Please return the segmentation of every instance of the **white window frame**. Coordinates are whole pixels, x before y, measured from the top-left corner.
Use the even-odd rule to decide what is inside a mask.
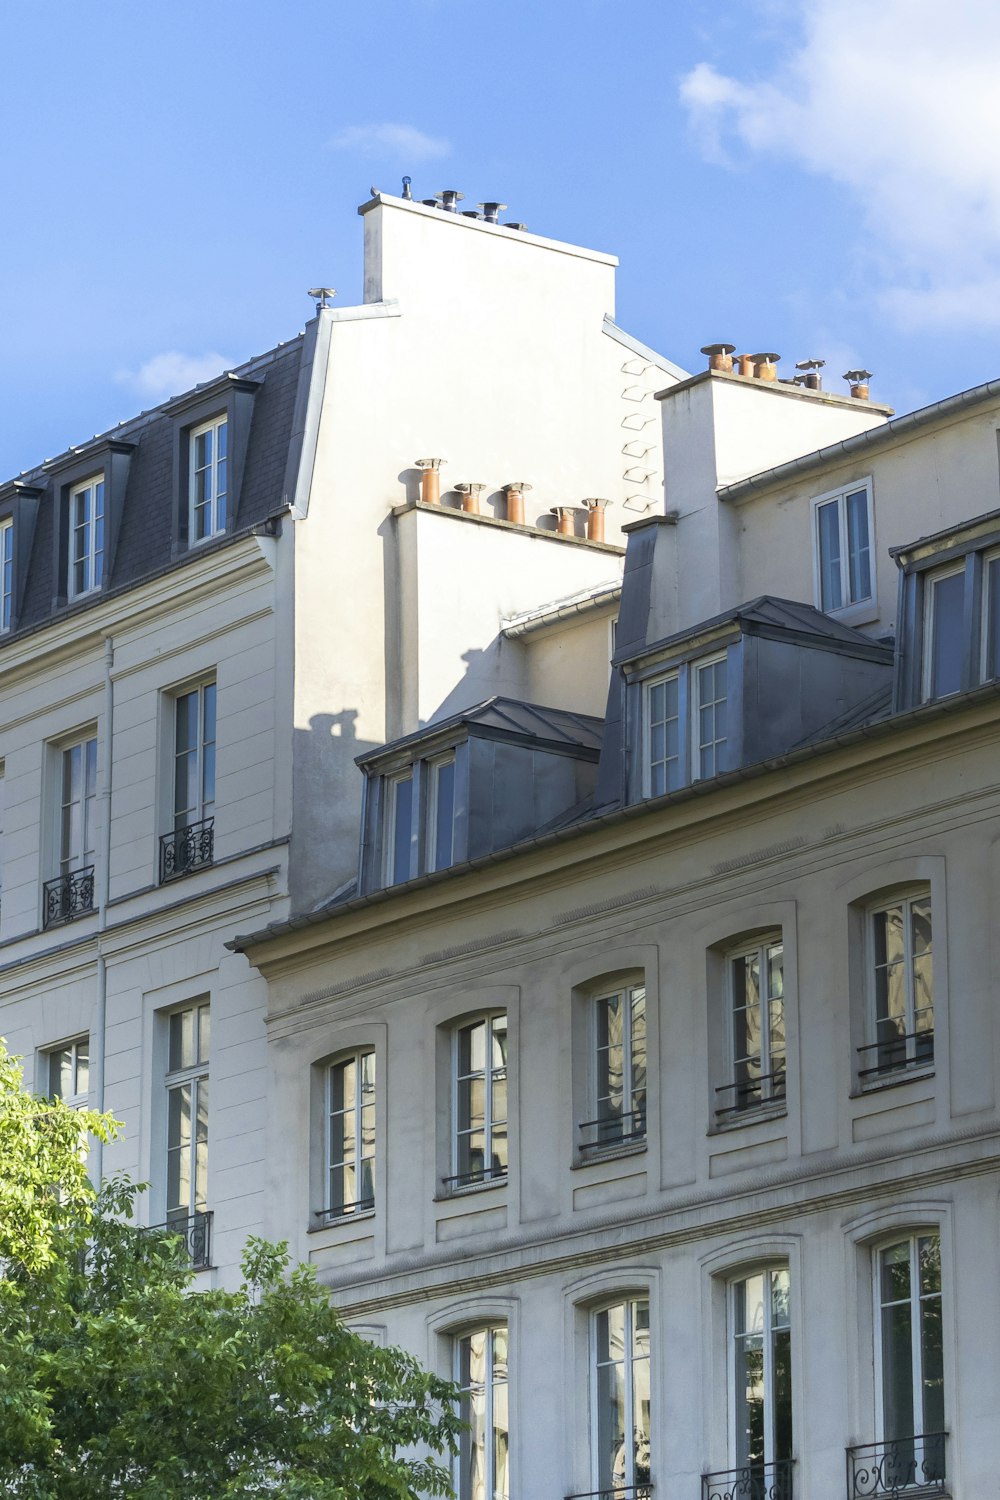
[[[812,498],[812,543],[814,594],[815,608],[846,623],[869,620],[877,616],[877,559],[872,476],[866,477]],[[842,583],[845,596],[850,595],[850,558],[847,516],[847,497],[864,490],[868,499],[866,504],[871,592],[868,596],[854,600],[848,597],[840,607],[824,610],[822,599],[822,577],[819,508],[838,501],[838,518],[842,565]]]
[[[425,867],[429,871],[449,868],[455,861],[455,808],[457,788],[457,759],[455,750],[429,760],[426,764],[427,775],[426,780],[429,785],[427,813],[425,827]],[[439,779],[442,770],[448,766],[453,767],[450,854],[448,860],[440,861],[437,844],[437,819],[439,803]]]
[[[382,853],[382,884],[386,887],[403,883],[414,876],[414,847],[413,832],[418,788],[416,782],[415,767],[411,765],[393,773],[385,775],[383,779]],[[404,782],[410,785],[410,804],[407,872],[398,877],[394,869],[397,823],[399,814],[398,797],[398,786]]]
[[[460,1021],[452,1028],[451,1045],[451,1107],[452,1111],[450,1159],[452,1180],[447,1184],[452,1193],[477,1190],[484,1186],[504,1184],[508,1179],[510,1170],[509,1018],[505,1011],[494,1011]],[[467,1133],[460,1128],[460,1089],[463,1082],[479,1076],[479,1069],[464,1075],[460,1073],[460,1040],[462,1033],[481,1025],[486,1028],[486,1042],[482,1074],[484,1091],[483,1150],[483,1176],[478,1178],[462,1172],[460,1164],[460,1137]],[[494,1128],[503,1124],[507,1151],[507,1164],[502,1170],[494,1172],[492,1166]],[[507,1063],[501,1067],[492,1067],[492,1055],[495,1023],[503,1021],[507,1052]],[[501,1080],[501,1074],[506,1085],[507,1108],[504,1120],[495,1119],[493,1111],[493,1085]]]
[[[682,694],[681,671],[676,668],[649,678],[642,683],[642,738],[643,756],[642,773],[642,793],[645,798],[655,795],[665,795],[672,791],[677,790],[685,784],[684,748],[685,744],[684,719],[684,704]],[[669,682],[677,684],[677,786],[666,785],[663,792],[653,792],[652,726],[651,702],[653,690]],[[671,758],[658,763],[669,767]],[[665,781],[670,782],[665,770]]]
[[[90,1034],[83,1034],[53,1046],[46,1047],[41,1055],[42,1065],[45,1070],[45,1086],[43,1091],[46,1097],[58,1097],[71,1109],[80,1110],[88,1108],[90,1100]],[[56,1058],[68,1052],[73,1075],[74,1089],[68,1093],[57,1092],[52,1086],[52,1069]],[[79,1089],[81,1060],[87,1070],[87,1089]],[[81,1055],[85,1050],[85,1061]]]
[[[648,1123],[648,993],[644,981],[623,984],[613,989],[604,989],[592,998],[590,1007],[591,1109],[595,1118],[590,1124],[592,1130],[596,1130],[596,1138],[581,1140],[581,1151],[588,1156],[595,1151],[607,1151],[646,1143]],[[623,1024],[622,1111],[620,1121],[632,1120],[631,1126],[614,1135],[605,1134],[601,1126],[615,1123],[615,1116],[601,1117],[600,1072],[600,1007],[617,998],[623,1003]],[[641,994],[644,1004],[644,1023],[647,1029],[644,1044],[645,1066],[645,1082],[637,1087],[633,1076],[634,1052],[634,1001]],[[637,1128],[635,1103],[642,1094],[641,1128]]]
[[[604,1301],[592,1311],[589,1322],[590,1356],[591,1456],[591,1479],[595,1494],[611,1494],[619,1482],[627,1488],[650,1484],[650,1479],[638,1479],[634,1439],[636,1396],[634,1370],[637,1361],[635,1353],[635,1309],[639,1303],[645,1303],[649,1336],[648,1371],[650,1383],[651,1423],[650,1439],[652,1448],[652,1417],[653,1327],[651,1315],[651,1301],[647,1293],[637,1293]],[[625,1347],[623,1361],[625,1368],[623,1429],[633,1434],[633,1442],[625,1451],[625,1474],[612,1477],[611,1489],[602,1483],[600,1443],[601,1428],[598,1320],[618,1307],[624,1307]],[[651,1451],[649,1465],[651,1470]]]
[[[932,701],[932,686],[934,619],[933,602],[935,590],[938,584],[950,578],[959,577],[963,578],[963,611],[965,594],[965,558],[954,563],[927,570],[923,579],[923,591],[921,633],[921,702]],[[933,701],[940,701],[961,691],[961,678],[959,687],[946,694],[934,695]],[[964,655],[966,642],[962,641],[962,655]]]
[[[214,755],[217,745],[217,725],[218,691],[215,676],[210,676],[171,693],[171,726],[172,738],[170,768],[171,831],[178,832],[210,817],[214,813],[216,770]],[[178,710],[181,700],[197,694],[196,771],[198,793],[196,806],[192,809],[179,809],[177,805],[177,762],[181,754],[178,745]],[[210,687],[214,693],[212,737],[206,737],[205,693]],[[205,776],[206,750],[210,745],[213,752],[211,787],[211,796],[206,796],[206,780]]]
[[[1000,658],[992,664],[994,670],[990,671],[989,650],[989,628],[991,601],[990,576],[990,563],[1000,562],[1000,547],[994,547],[984,551],[981,555],[980,625],[978,672],[978,681],[983,682],[993,681],[1000,677]],[[1000,586],[997,590],[996,610],[1000,613]]]
[[[95,865],[97,841],[97,806],[98,742],[95,732],[86,734],[56,747],[56,791],[55,866],[60,876],[78,873]],[[66,802],[64,793],[67,759],[76,750],[81,751],[79,796],[71,796],[70,801]],[[69,846],[64,839],[65,822],[64,810],[67,806],[79,808],[78,814],[72,815]],[[93,789],[87,792],[87,770],[91,747],[93,747]]]
[[[188,433],[188,545],[193,546],[201,545],[226,531],[229,518],[230,493],[230,471],[228,421],[228,413],[222,413],[190,429]],[[209,464],[200,469],[196,466],[197,440],[208,433],[212,433],[212,456]],[[225,480],[225,489],[219,488],[219,431],[226,429]],[[205,504],[198,504],[198,476],[207,469],[211,474],[210,494]],[[203,535],[197,535],[198,510],[207,510],[210,524]],[[220,497],[223,502],[220,515]]]
[[[355,1049],[332,1059],[325,1067],[324,1090],[324,1208],[321,1216],[326,1224],[345,1218],[353,1218],[373,1212],[376,1171],[375,1113],[376,1109],[377,1069],[375,1049],[369,1046]],[[334,1171],[349,1164],[354,1164],[358,1183],[358,1170],[364,1162],[369,1163],[372,1183],[372,1198],[355,1198],[353,1203],[342,1202],[338,1205],[333,1203],[332,1180]],[[334,1110],[334,1072],[352,1064],[356,1068],[355,1102],[351,1109]],[[350,1161],[342,1154],[335,1158],[333,1119],[349,1113],[354,1115],[352,1131],[354,1154]],[[364,1111],[367,1107],[372,1110],[372,1133],[370,1154],[364,1152]],[[366,1091],[363,1082],[363,1063],[371,1059],[371,1080],[370,1099],[365,1098]]]
[[[897,1235],[883,1241],[872,1249],[872,1272],[876,1442],[897,1441],[936,1435],[918,1432],[887,1440],[885,1430],[885,1408],[886,1398],[883,1339],[882,1265],[885,1254],[903,1244],[909,1248],[910,1287],[909,1300],[910,1313],[911,1391],[914,1414],[914,1426],[923,1427],[923,1384],[924,1372],[921,1304],[924,1299],[920,1291],[919,1276],[919,1241],[932,1238],[937,1241],[941,1284],[936,1294],[943,1326],[944,1312],[944,1278],[941,1254],[942,1238],[939,1228],[927,1228]],[[925,1452],[922,1444],[915,1444],[915,1456],[918,1464],[924,1460]],[[919,1425],[916,1416],[918,1409],[920,1413]],[[918,1490],[919,1483],[911,1487]]]
[[[911,909],[914,902],[926,902],[930,905],[932,990],[931,997],[932,1018],[935,1010],[934,947],[934,902],[930,885],[910,888],[872,903],[866,910],[866,938],[867,1030],[870,1044],[862,1053],[862,1058],[878,1057],[879,1038],[878,1030],[875,925],[875,917],[897,906],[903,907],[904,967],[906,998],[906,1041],[905,1058],[898,1066],[888,1067],[861,1079],[862,1087],[874,1088],[884,1081],[897,1081],[901,1075],[934,1069],[933,1028],[931,1054],[921,1059],[917,1054],[916,1014]]]
[[[68,502],[67,553],[68,564],[67,597],[72,599],[85,596],[100,589],[103,581],[105,550],[106,510],[105,502],[106,492],[104,472],[98,472],[70,488]],[[76,523],[77,499],[86,495],[84,521],[86,546],[78,552],[77,547],[80,529]],[[76,582],[76,569],[83,564],[83,584],[78,588]]]
[[[452,1339],[452,1376],[460,1391],[460,1412],[465,1405],[472,1387],[462,1385],[462,1345],[481,1334],[487,1342],[487,1377],[483,1386],[484,1408],[483,1437],[483,1488],[473,1496],[461,1468],[461,1450],[453,1461],[453,1485],[457,1500],[510,1500],[511,1456],[510,1330],[506,1323],[490,1322],[454,1335]],[[506,1394],[507,1424],[507,1452],[506,1485],[497,1490],[496,1455],[496,1394],[498,1386],[503,1386]],[[496,1333],[502,1333],[506,1342],[505,1379],[497,1380]]]
[[[769,952],[779,946],[782,950],[782,985],[781,1006],[783,1027],[787,1024],[784,978],[784,944],[782,931],[773,931],[763,935],[753,941],[728,950],[725,957],[725,974],[727,1054],[730,1088],[723,1087],[716,1097],[739,1099],[739,1086],[735,1073],[740,1063],[747,1060],[736,1056],[734,965],[742,960],[756,956],[761,983],[760,999],[761,1021],[760,1077],[768,1079],[766,1090],[762,1087],[758,1098],[742,1105],[734,1103],[731,1109],[725,1102],[719,1106],[717,1113],[727,1120],[738,1120],[761,1109],[785,1108],[787,1079],[787,1032],[785,1039],[780,1091],[776,1091],[773,1062],[775,1054],[772,1047],[770,1021],[771,1002]]]
[[[690,783],[720,775],[719,754],[728,741],[730,703],[728,675],[728,651],[724,651],[693,659],[688,665],[689,674],[690,766]],[[713,705],[722,702],[725,706],[727,732],[720,738],[702,741],[700,735],[700,675],[703,669],[720,665],[724,666],[725,688],[725,698],[712,700]],[[707,775],[702,774],[701,758],[703,750],[708,746],[712,746],[715,769]]]
[[[747,1269],[727,1282],[727,1328],[728,1332],[727,1375],[730,1398],[730,1451],[733,1468],[756,1468],[756,1463],[739,1455],[740,1442],[738,1385],[737,1338],[746,1337],[747,1329],[742,1335],[737,1333],[737,1313],[738,1289],[756,1276],[762,1276],[765,1282],[763,1344],[763,1378],[765,1393],[765,1466],[780,1462],[792,1462],[792,1454],[786,1461],[775,1456],[774,1320],[771,1278],[776,1274],[783,1274],[789,1277],[789,1319],[787,1327],[791,1346],[791,1276],[788,1264],[768,1263]],[[793,1394],[792,1413],[793,1447],[795,1415]],[[772,1486],[765,1484],[762,1492],[770,1495]],[[774,1494],[781,1495],[780,1486],[774,1486]],[[778,1325],[778,1331],[784,1331],[785,1325]]]
[[[0,633],[6,633],[11,629],[13,613],[14,571],[14,528],[13,517],[8,517],[0,521]]]
[[[165,1013],[166,1041],[166,1071],[164,1075],[166,1102],[164,1168],[164,1194],[165,1216],[168,1223],[209,1211],[208,1185],[210,1168],[211,1118],[209,1113],[206,1124],[204,1203],[198,1203],[198,1120],[201,1091],[207,1092],[210,1107],[211,1004],[207,998],[201,998],[189,1002]],[[171,1144],[170,1100],[172,1094],[186,1088],[190,1089],[190,1138],[186,1148],[189,1156],[189,1204],[169,1204],[171,1152],[179,1148]],[[195,1059],[189,1064],[171,1069],[169,1051],[171,1025],[175,1018],[188,1013],[192,1014],[195,1040]],[[208,1043],[203,1057],[201,1050],[202,1015],[207,1016],[209,1027]]]

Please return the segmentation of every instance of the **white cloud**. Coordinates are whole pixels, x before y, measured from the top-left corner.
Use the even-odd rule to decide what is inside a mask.
[[[214,377],[232,367],[233,362],[223,355],[211,351],[200,355],[186,355],[177,351],[166,351],[150,358],[135,371],[123,370],[115,375],[118,382],[132,387],[145,399],[156,402],[166,399]]]
[[[858,227],[845,233],[845,254],[862,247],[870,254],[882,307],[903,327],[1000,325],[1000,170],[997,147],[1000,129],[1000,7],[992,0],[813,0],[788,5],[785,12],[793,42],[768,79],[738,80],[702,62],[682,79],[679,93],[708,158],[733,163],[740,154],[790,159],[848,189],[859,205]]]
[[[450,143],[444,139],[431,136],[410,125],[397,123],[373,124],[347,126],[339,131],[330,142],[331,148],[395,163],[422,162],[447,156],[451,150]]]

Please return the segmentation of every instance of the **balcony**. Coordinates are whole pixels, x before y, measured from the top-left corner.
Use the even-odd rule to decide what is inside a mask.
[[[42,923],[44,929],[72,921],[94,910],[94,865],[89,865],[79,870],[61,875],[44,883]]]
[[[865,1065],[859,1068],[858,1080],[862,1088],[886,1076],[903,1074],[908,1071],[928,1067],[934,1063],[934,1030],[926,1030],[903,1035],[894,1034],[889,1038],[858,1048],[859,1060]]]
[[[505,1183],[508,1176],[508,1169],[506,1165],[495,1164],[491,1166],[476,1167],[466,1172],[442,1178],[442,1186],[445,1194],[450,1195],[468,1188],[491,1183]]]
[[[786,1097],[786,1072],[782,1069],[755,1077],[749,1077],[715,1088],[716,1097],[724,1096],[716,1106],[716,1119],[721,1122],[739,1117],[748,1112],[770,1106],[784,1106]]]
[[[653,1485],[650,1481],[631,1485],[615,1483],[609,1488],[566,1496],[564,1500],[653,1500]]]
[[[583,1154],[598,1150],[625,1146],[644,1142],[646,1135],[646,1115],[645,1108],[608,1116],[582,1123],[577,1127],[581,1133],[592,1132],[591,1138],[581,1138],[579,1151]]]
[[[771,1464],[750,1463],[733,1470],[702,1475],[702,1500],[793,1500],[792,1460],[783,1460]]]
[[[198,1271],[211,1268],[211,1246],[213,1214],[209,1210],[187,1215],[179,1215],[162,1224],[150,1226],[146,1233],[179,1238],[183,1239],[186,1256],[193,1270]]]
[[[866,1500],[870,1497],[886,1497],[947,1495],[945,1457],[946,1432],[894,1439],[847,1449],[847,1500]]]
[[[199,869],[212,864],[214,856],[214,818],[208,818],[160,836],[160,865],[159,880],[161,884],[180,878]]]

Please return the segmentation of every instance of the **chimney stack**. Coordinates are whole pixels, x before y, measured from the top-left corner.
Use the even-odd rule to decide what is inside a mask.
[[[421,470],[421,502],[427,505],[440,505],[440,469],[445,460],[438,458],[424,458],[416,461],[416,467]]]
[[[524,508],[524,495],[531,490],[532,486],[528,483],[519,481],[506,484],[502,487],[506,503],[506,520],[512,524],[523,525],[525,521]]]
[[[733,371],[733,355],[736,345],[725,343],[715,343],[702,347],[700,352],[709,356],[709,369],[728,373]]]

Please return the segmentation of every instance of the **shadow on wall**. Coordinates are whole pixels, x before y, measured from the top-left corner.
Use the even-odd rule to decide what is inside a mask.
[[[293,911],[308,910],[357,875],[364,777],[354,758],[376,748],[378,742],[358,739],[356,726],[360,711],[349,708],[337,712],[312,715],[308,729],[294,730],[294,796],[292,833],[291,890]]]
[[[520,642],[510,640],[498,634],[484,649],[474,648],[462,653],[461,660],[465,664],[463,676],[438,704],[427,722],[439,720],[480,703],[496,694],[521,700],[526,697],[527,668],[526,649]]]

